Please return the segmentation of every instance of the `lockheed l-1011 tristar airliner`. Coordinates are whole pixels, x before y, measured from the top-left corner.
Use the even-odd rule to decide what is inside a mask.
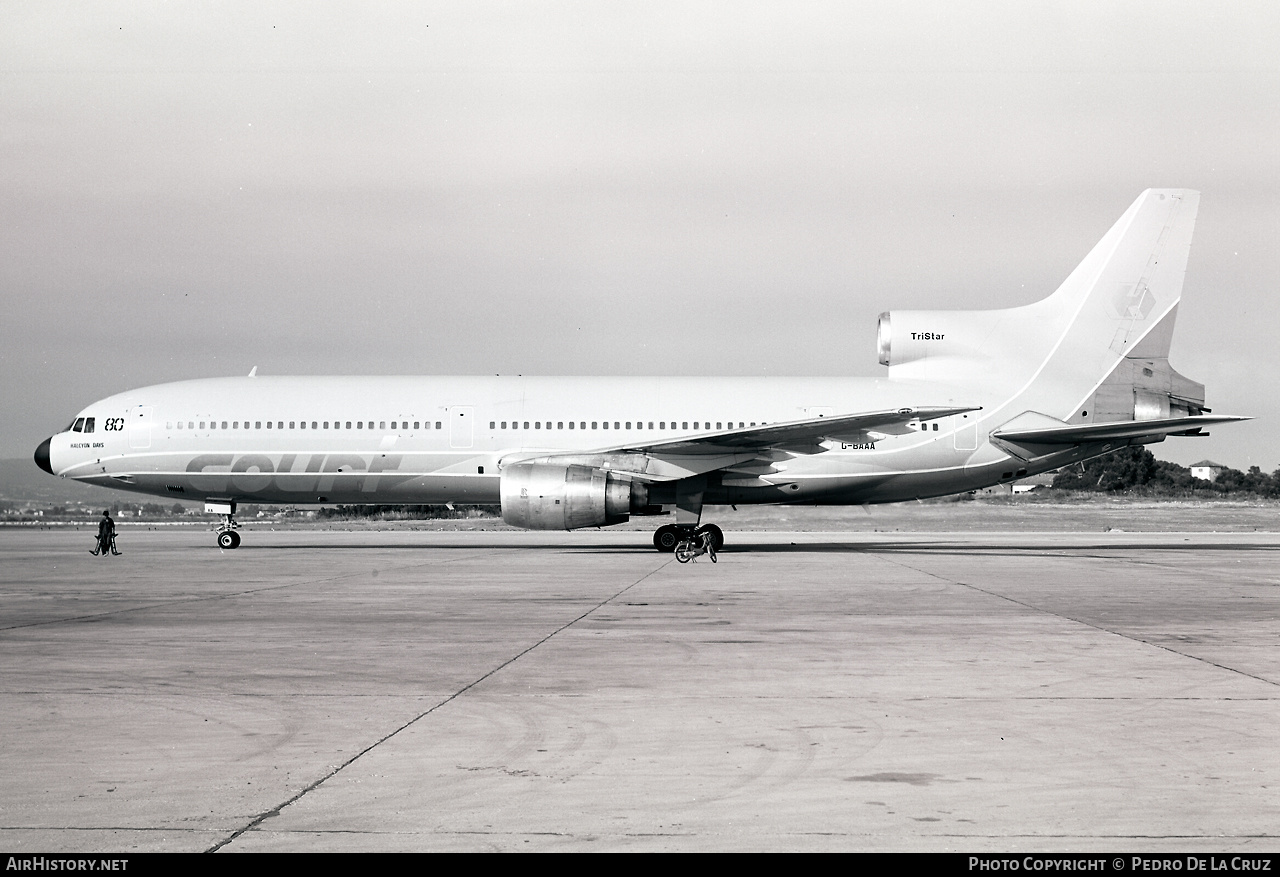
[[[996,310],[887,312],[880,317],[877,348],[888,375],[881,378],[601,377],[244,377],[183,381],[128,391],[90,404],[34,454],[40,468],[63,477],[146,494],[204,501],[207,512],[222,515],[218,544],[237,547],[236,503],[354,504],[500,503],[504,520],[517,527],[564,530],[621,523],[633,515],[675,514],[653,537],[661,551],[698,539],[719,547],[724,535],[701,518],[707,505],[763,503],[872,504],[952,494],[998,484],[1171,435],[1197,435],[1209,424],[1245,419],[1206,413],[1204,387],[1170,368],[1168,356],[1198,205],[1198,192],[1156,188],[1144,192],[1053,294],[1027,306]]]

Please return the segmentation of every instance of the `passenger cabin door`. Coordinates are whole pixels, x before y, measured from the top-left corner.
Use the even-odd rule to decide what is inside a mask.
[[[449,430],[450,448],[459,449],[472,448],[474,440],[474,409],[469,406],[455,406],[449,408]]]
[[[977,437],[976,418],[972,417],[973,412],[952,416],[954,431],[954,446],[956,450],[975,450],[977,446]]]
[[[149,406],[137,406],[129,410],[127,417],[130,447],[134,449],[146,449],[151,447],[151,434],[153,407]]]

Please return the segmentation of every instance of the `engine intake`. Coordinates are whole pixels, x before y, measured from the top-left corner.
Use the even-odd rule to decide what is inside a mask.
[[[987,355],[983,345],[989,341],[993,332],[1004,318],[1006,311],[903,311],[881,313],[877,327],[877,350],[879,362],[887,366],[898,366],[928,358]]]
[[[632,511],[643,512],[649,504],[647,484],[621,478],[602,469],[579,465],[561,465],[535,464],[513,464],[502,471],[500,488],[502,517],[508,524],[526,529],[567,530],[627,522]]]

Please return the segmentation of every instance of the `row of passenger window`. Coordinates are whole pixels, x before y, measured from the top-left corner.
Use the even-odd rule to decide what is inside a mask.
[[[373,421],[335,421],[331,423],[327,421],[293,421],[270,421],[171,421],[166,423],[166,430],[194,430],[287,429],[354,429],[358,430],[369,429],[388,430],[387,421],[378,421],[376,428]],[[690,422],[656,422],[647,422],[593,421],[589,424],[592,430],[673,429],[690,430]],[[563,430],[588,429],[588,422],[548,422],[489,421],[490,430],[549,429]],[[389,431],[429,429],[442,429],[442,422],[425,422],[391,421]],[[693,421],[692,430],[709,430],[713,428],[711,422]],[[734,422],[715,422],[714,429],[734,429]],[[93,432],[93,419],[89,417],[85,432]],[[737,422],[737,428],[746,428],[747,422]],[[750,422],[751,427],[757,426],[756,422]]]
[[[212,430],[269,429],[286,429],[286,422],[282,421],[201,421],[176,421],[176,430]],[[530,421],[490,421],[489,430],[567,429],[588,430],[588,422],[558,421],[554,422]],[[319,421],[310,421],[309,429],[359,430],[368,429],[388,430],[387,422],[379,421],[376,428],[371,421],[344,421]],[[635,421],[634,429],[643,430],[691,429],[688,421],[677,422],[653,421]],[[429,430],[433,428],[433,422],[410,421],[390,421],[390,431]],[[76,419],[69,429],[74,432],[93,433],[95,429],[95,417]],[[612,430],[633,430],[633,422],[612,421]],[[713,430],[711,421],[693,421],[692,430]],[[610,421],[591,421],[591,430],[610,430]],[[308,429],[308,421],[288,421],[288,429]],[[714,429],[735,429],[734,422],[715,422]],[[929,430],[930,424],[911,423],[913,429]],[[736,428],[755,427],[757,423],[739,421]],[[442,421],[434,421],[434,430],[440,430],[443,426]],[[165,429],[175,430],[175,422],[168,421]],[[938,431],[938,423],[934,422],[931,430]]]
[[[264,429],[286,429],[286,422],[282,421],[243,421],[220,421],[176,421],[176,430],[215,430]],[[327,421],[313,421],[309,423],[305,421],[288,421],[288,429],[336,430],[347,429],[376,429],[388,431],[387,422],[380,420],[376,428],[373,421],[352,421],[335,421],[331,423]],[[412,428],[409,421],[391,421],[389,431],[406,430],[432,429],[432,422],[412,422]],[[166,429],[174,430],[175,422],[166,422]],[[442,422],[437,421],[433,423],[436,430],[442,429]]]
[[[662,430],[673,429],[690,430],[690,422],[671,422],[659,421],[655,428],[655,422],[628,422],[613,421],[611,429],[618,430],[623,429],[630,430],[635,429]],[[528,421],[497,422],[491,420],[488,428],[493,429],[509,430],[530,429],[532,424]],[[533,421],[532,429],[564,430],[567,422],[549,422]],[[607,430],[611,428],[611,423],[607,421],[591,421],[589,428],[593,430],[602,429]],[[713,430],[711,422],[693,421],[692,430]],[[570,422],[566,425],[569,430],[579,429],[584,430],[588,429],[588,422]],[[731,420],[726,427],[725,422],[716,422],[714,426],[716,430],[736,428]],[[745,428],[748,424],[744,422],[737,422],[737,428]],[[751,422],[749,426],[756,426],[756,422]]]

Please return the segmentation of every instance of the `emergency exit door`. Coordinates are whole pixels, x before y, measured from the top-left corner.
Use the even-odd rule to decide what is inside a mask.
[[[474,440],[474,410],[471,406],[449,407],[449,428],[450,448],[459,449],[472,448]]]
[[[954,431],[954,446],[956,450],[975,450],[977,446],[977,432],[976,419],[971,412],[954,416],[952,420]]]
[[[131,449],[146,449],[151,447],[151,434],[153,407],[149,406],[137,406],[129,410],[127,418],[127,425]]]

